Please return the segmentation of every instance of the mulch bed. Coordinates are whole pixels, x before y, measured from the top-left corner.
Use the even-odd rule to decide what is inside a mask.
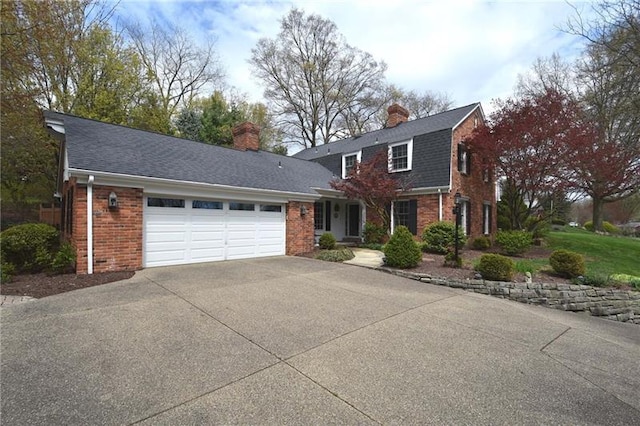
[[[444,266],[444,255],[440,255],[427,253],[423,253],[423,260],[416,268],[406,269],[410,272],[430,274],[433,278],[458,279],[473,279],[476,273],[473,269],[473,265],[479,257],[492,251],[483,251],[468,249],[464,249],[460,254],[463,260],[463,268],[455,268]],[[533,276],[533,282],[558,283],[563,283],[572,284],[571,280],[548,274],[541,270]],[[532,246],[522,259],[538,259],[542,258],[546,259],[551,255],[551,250],[537,246]],[[305,253],[298,255],[304,257],[313,258],[321,250],[317,248],[312,252]],[[525,282],[525,276],[521,273],[516,273],[514,277],[513,281],[518,282]],[[520,259],[513,257],[514,262]]]
[[[135,272],[107,272],[88,275],[65,274],[61,275],[48,275],[43,273],[22,275],[14,276],[9,283],[3,283],[0,287],[0,294],[5,295],[28,296],[40,298],[78,289],[90,287],[127,279],[133,276]]]

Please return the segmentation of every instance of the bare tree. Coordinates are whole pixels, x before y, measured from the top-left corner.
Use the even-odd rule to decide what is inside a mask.
[[[583,13],[576,7],[574,16],[566,23],[565,30],[569,33],[583,37],[592,45],[598,46],[613,54],[608,56],[612,61],[624,63],[626,67],[633,67],[637,70],[640,65],[640,0],[601,0],[591,6],[594,18],[589,19],[584,17]],[[624,41],[620,39],[624,36]]]
[[[186,106],[193,100],[201,94],[208,84],[219,88],[224,74],[212,42],[203,47],[199,47],[188,35],[184,29],[167,24],[161,25],[154,19],[147,28],[137,24],[127,25],[127,31],[152,81],[165,114],[169,117],[173,117],[179,108]]]
[[[549,91],[555,91],[563,94],[568,97],[575,99],[579,95],[580,91],[576,78],[575,66],[565,61],[556,52],[549,57],[545,58],[537,58],[531,69],[523,74],[519,74],[515,90],[516,96],[521,97],[534,97]]]
[[[310,147],[329,142],[338,136],[342,130],[339,124],[341,115],[375,95],[383,81],[386,65],[373,59],[371,55],[347,44],[334,23],[314,14],[306,16],[302,10],[293,9],[282,19],[280,33],[274,39],[262,38],[253,50],[250,62],[253,73],[265,86],[265,98],[269,100],[273,111],[279,118],[279,126],[296,142],[305,147]]]

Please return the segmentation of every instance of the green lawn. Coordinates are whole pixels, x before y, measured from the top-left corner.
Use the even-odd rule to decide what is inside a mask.
[[[587,275],[601,275],[608,276],[614,274],[626,274],[640,277],[640,239],[636,238],[599,235],[585,230],[566,228],[566,230],[551,232],[547,238],[547,243],[550,249],[564,249],[574,251],[585,256]]]

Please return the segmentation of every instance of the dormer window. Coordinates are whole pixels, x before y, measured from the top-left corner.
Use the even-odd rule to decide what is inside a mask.
[[[361,161],[361,151],[354,153],[346,154],[342,156],[342,178],[347,178],[350,172],[356,164]]]
[[[468,149],[465,144],[461,142],[458,145],[458,171],[463,174],[470,175],[470,153]]]
[[[398,172],[411,170],[412,166],[412,148],[413,142],[412,140],[389,145],[388,149],[389,165],[389,172]]]

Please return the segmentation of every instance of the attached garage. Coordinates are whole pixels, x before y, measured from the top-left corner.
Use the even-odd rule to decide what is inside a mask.
[[[252,201],[185,198],[170,196],[144,196],[144,235],[143,266],[147,267],[205,262],[259,257],[285,255],[285,206],[281,204],[258,203]]]

